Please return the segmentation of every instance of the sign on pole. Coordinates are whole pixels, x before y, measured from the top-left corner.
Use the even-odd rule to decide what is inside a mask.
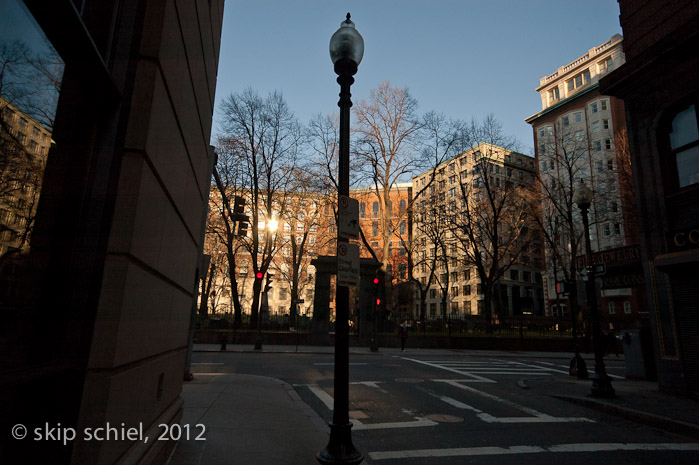
[[[350,239],[357,239],[360,237],[359,228],[359,201],[346,196],[342,195],[339,198],[339,222],[338,227],[340,237]]]
[[[360,263],[359,246],[355,244],[350,244],[342,242],[338,244],[337,254],[338,264],[337,283],[339,286],[352,287],[358,286],[360,278]]]

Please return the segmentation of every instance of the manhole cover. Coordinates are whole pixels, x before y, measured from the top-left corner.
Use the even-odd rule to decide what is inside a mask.
[[[462,422],[465,420],[461,417],[444,414],[431,414],[424,417],[430,420],[438,422],[451,423]]]
[[[424,379],[416,378],[396,378],[395,381],[401,383],[420,383],[424,382]]]

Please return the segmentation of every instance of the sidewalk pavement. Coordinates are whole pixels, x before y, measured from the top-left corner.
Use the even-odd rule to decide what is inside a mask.
[[[170,457],[167,465],[254,465],[259,464],[292,465],[317,463],[314,455],[327,445],[329,427],[298,395],[290,385],[274,378],[236,374],[219,375],[195,375],[195,379],[184,384],[182,395],[184,399],[183,436]],[[189,425],[189,439],[184,439],[185,425]],[[197,439],[205,427],[205,432]]]
[[[189,425],[190,440],[180,440],[168,461],[168,465],[307,464],[316,463],[315,454],[327,445],[329,428],[325,422],[303,401],[289,384],[274,378],[237,374],[197,374],[193,381],[185,383],[182,395],[185,401],[182,425]],[[659,392],[656,382],[615,378],[612,383],[617,395],[614,399],[597,399],[589,396],[591,381],[573,378],[562,374],[519,381],[520,387],[542,395],[560,399],[657,428],[685,435],[699,440],[699,401]],[[402,354],[409,356],[444,353],[443,349],[408,349],[404,353],[398,349],[382,348],[376,353],[366,348],[350,348],[352,354]],[[294,353],[296,346],[267,346],[261,351],[255,351],[249,346],[227,345],[227,352]],[[541,357],[569,359],[571,354],[556,353],[506,352],[521,357]],[[334,347],[298,346],[298,353],[334,353]],[[198,352],[220,352],[220,345],[196,344],[194,350]],[[457,351],[477,355],[505,354],[497,351]],[[591,374],[594,367],[592,355],[584,355]],[[205,440],[195,440],[203,428],[196,425],[205,425]]]

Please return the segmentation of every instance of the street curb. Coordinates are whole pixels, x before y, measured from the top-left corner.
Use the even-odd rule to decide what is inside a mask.
[[[262,353],[267,354],[295,354],[328,355],[334,355],[334,352],[318,351],[302,351],[266,350],[256,350],[252,349],[248,350],[233,350],[203,349],[193,349],[193,353],[247,353],[245,354],[253,353],[258,354]],[[349,355],[382,355],[381,353],[369,352],[354,352],[350,351]]]
[[[699,439],[699,425],[685,422],[654,414],[616,405],[606,402],[590,398],[558,395],[551,395],[551,397],[594,409],[620,417],[672,432]]]
[[[319,354],[334,355],[334,351],[313,351],[301,350],[297,351],[291,350],[269,350],[239,349],[235,350],[231,349],[222,350],[216,349],[200,349],[194,348],[193,353],[256,353],[279,354]],[[366,352],[360,350],[352,351],[350,348],[350,355],[393,355],[392,351],[387,352],[379,350],[378,352],[372,352],[367,349]],[[552,353],[545,358],[566,360],[570,359],[570,354]],[[517,353],[516,356],[522,358],[540,358],[536,355],[530,355],[526,353],[521,354]],[[447,351],[457,353],[467,352],[469,351],[458,349],[440,349]],[[495,356],[487,354],[476,354],[484,357]],[[585,358],[586,361],[593,361],[593,358]],[[399,353],[405,355],[403,352],[395,351],[397,355]],[[623,361],[625,359],[621,358],[617,360]],[[421,349],[414,349],[414,351],[418,351]],[[430,350],[439,350],[437,349],[427,349]]]

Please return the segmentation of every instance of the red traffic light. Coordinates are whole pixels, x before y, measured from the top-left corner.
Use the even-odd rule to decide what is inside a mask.
[[[256,274],[256,278],[258,279],[262,279],[263,277],[263,273],[261,272],[257,272]]]
[[[381,299],[379,298],[377,298],[376,301],[377,306],[381,304]]]
[[[374,278],[373,282],[375,285],[379,284],[379,280],[378,278]]]

